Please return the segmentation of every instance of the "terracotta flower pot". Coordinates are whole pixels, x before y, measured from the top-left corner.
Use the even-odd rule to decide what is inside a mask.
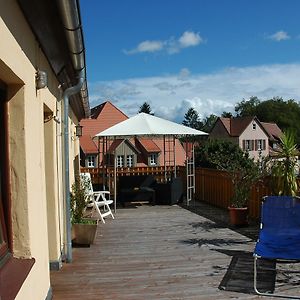
[[[246,207],[242,208],[228,207],[230,220],[230,223],[235,226],[244,226],[248,225],[248,208]]]

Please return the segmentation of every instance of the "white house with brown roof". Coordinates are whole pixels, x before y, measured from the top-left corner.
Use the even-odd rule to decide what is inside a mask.
[[[273,123],[265,123],[261,122],[255,117],[223,118],[219,117],[216,122],[210,133],[210,139],[224,139],[229,140],[239,145],[241,149],[248,152],[250,157],[254,158],[256,160],[261,156],[268,156],[272,151],[272,147],[276,147],[279,140],[279,138],[282,133],[278,126]]]

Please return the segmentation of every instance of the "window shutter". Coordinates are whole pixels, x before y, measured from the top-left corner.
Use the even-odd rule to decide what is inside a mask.
[[[256,141],[252,140],[251,141],[251,151],[255,150],[254,149],[254,142]]]
[[[262,150],[266,150],[266,140],[262,140]]]
[[[255,151],[259,150],[258,149],[258,140],[255,140]]]
[[[245,140],[242,140],[242,147],[244,151],[245,149]]]

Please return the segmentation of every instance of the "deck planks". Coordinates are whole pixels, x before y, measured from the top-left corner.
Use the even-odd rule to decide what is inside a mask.
[[[99,224],[96,241],[90,248],[73,248],[73,264],[64,264],[61,271],[51,271],[51,283],[53,290],[53,299],[111,299],[149,300],[159,299],[260,299],[254,295],[224,291],[217,289],[226,272],[232,257],[226,254],[226,251],[253,251],[254,243],[250,239],[227,228],[214,227],[213,222],[178,206],[151,206],[144,205],[133,208],[118,209],[115,220],[109,220],[104,224]],[[212,226],[200,226],[211,222]]]

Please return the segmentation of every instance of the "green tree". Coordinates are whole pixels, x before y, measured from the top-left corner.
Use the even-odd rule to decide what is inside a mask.
[[[203,125],[201,121],[200,120],[198,112],[193,108],[189,108],[185,115],[184,114],[184,119],[182,123],[184,125],[192,128],[197,129],[199,130]]]
[[[297,145],[295,142],[295,137],[293,131],[286,131],[281,138],[281,142],[280,147],[276,149],[274,154],[276,158],[271,160],[271,166],[269,170],[271,174],[271,187],[275,195],[279,195],[296,196],[298,191],[297,177],[295,171],[297,164],[297,159],[299,152],[297,149]]]
[[[251,96],[249,100],[246,100],[244,99],[240,102],[236,104],[235,109],[236,115],[237,117],[254,116],[256,115],[256,107],[260,104],[260,100],[255,96]]]
[[[155,115],[154,114],[152,111],[150,104],[148,102],[144,102],[139,108],[138,114],[139,113],[146,113],[151,115]]]
[[[258,163],[255,163],[254,160],[249,158],[249,154],[242,151],[238,145],[229,141],[223,140],[210,140],[201,148],[197,148],[196,155],[196,163],[201,166],[215,168],[226,172],[230,179],[233,185],[233,195],[231,199],[231,205],[234,207],[242,207],[246,206],[249,200],[251,188],[255,182],[259,180],[261,176],[261,174]]]
[[[222,112],[221,117],[226,118],[232,118],[233,116],[234,115],[230,112],[223,111],[223,114]]]
[[[204,131],[205,132],[210,132],[214,125],[218,117],[216,115],[212,114],[211,115],[207,117],[202,121],[202,125],[200,129]]]

